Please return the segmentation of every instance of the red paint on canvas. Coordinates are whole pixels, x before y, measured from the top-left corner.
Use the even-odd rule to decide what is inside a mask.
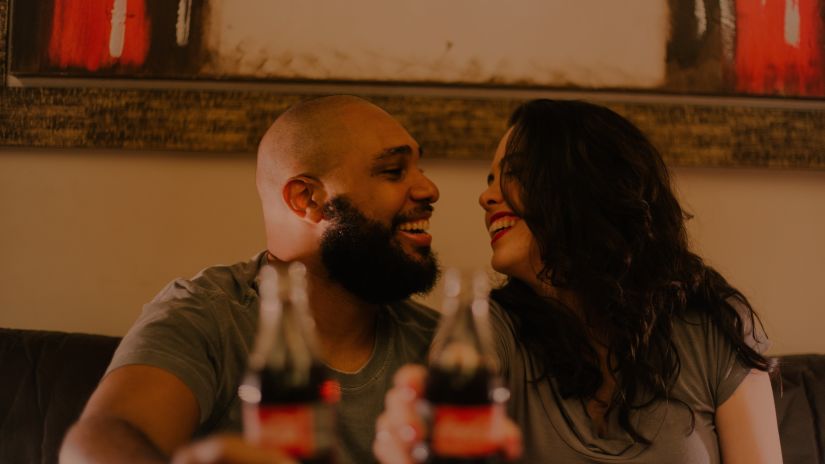
[[[144,63],[149,49],[150,21],[146,13],[145,0],[128,0],[123,47],[120,57],[112,57],[109,50],[114,0],[55,0],[48,57],[51,64],[60,68],[83,68],[91,72],[116,65],[131,67],[139,67]]]
[[[825,67],[822,17],[820,13],[822,0],[736,0],[736,90],[744,93],[793,95],[798,96],[825,96]],[[798,23],[798,34],[790,34],[799,40],[789,44],[786,38],[786,10],[788,3],[798,8]]]

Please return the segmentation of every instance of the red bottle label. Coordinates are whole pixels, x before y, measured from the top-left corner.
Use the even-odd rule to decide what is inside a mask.
[[[432,434],[432,448],[436,455],[454,457],[473,457],[493,454],[498,450],[493,440],[493,406],[489,405],[475,406],[451,406],[435,406],[434,411],[434,422]]]
[[[303,405],[294,406],[260,407],[258,412],[261,430],[260,445],[267,448],[279,449],[296,458],[310,457],[314,452],[313,433],[313,411],[309,406]]]
[[[287,454],[292,457],[300,459],[313,457],[331,447],[333,414],[329,405],[322,404],[285,404],[250,406],[244,409],[244,429],[247,440],[264,448],[276,449]]]

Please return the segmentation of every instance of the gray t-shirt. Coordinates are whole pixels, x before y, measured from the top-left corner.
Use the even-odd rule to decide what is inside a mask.
[[[256,279],[260,266],[266,263],[262,253],[248,261],[229,266],[216,266],[205,269],[190,280],[178,279],[166,286],[143,310],[141,315],[120,344],[107,371],[126,365],[141,364],[162,368],[174,374],[192,390],[200,406],[201,422],[195,436],[200,436],[216,431],[239,431],[241,422],[237,389],[245,370],[257,326],[259,306]],[[405,363],[423,363],[438,320],[437,312],[408,300],[386,306],[377,318],[375,347],[369,361],[356,373],[343,373],[329,369],[329,374],[341,383],[341,399],[338,409],[339,463],[363,463],[374,462],[371,450],[376,418],[383,409],[384,395],[391,386],[393,372]]]
[[[673,341],[680,357],[681,369],[671,393],[671,401],[657,401],[640,411],[631,411],[630,422],[645,437],[652,442],[650,446],[635,442],[619,425],[615,409],[606,419],[608,432],[601,437],[593,427],[582,400],[575,398],[562,398],[554,380],[531,382],[537,375],[537,367],[523,347],[515,342],[513,323],[508,314],[499,306],[493,303],[491,318],[505,381],[511,391],[508,411],[523,431],[525,451],[523,463],[615,463],[622,462],[645,463],[720,463],[720,452],[714,417],[717,407],[730,397],[749,371],[737,358],[735,350],[713,322],[696,312],[690,313],[685,319],[674,324]],[[676,399],[690,406],[695,414],[694,428],[691,433],[691,412]],[[763,344],[753,343],[762,352],[768,346],[765,339]]]

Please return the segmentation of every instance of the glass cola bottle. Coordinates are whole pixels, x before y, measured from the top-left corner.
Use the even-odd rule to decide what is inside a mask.
[[[462,283],[462,278],[458,270],[450,269],[445,274],[445,297],[442,310],[442,320],[434,338],[431,351],[429,371],[425,388],[425,397],[429,405],[431,432],[424,460],[429,463],[488,463],[501,462],[501,455],[494,436],[504,415],[503,404],[494,400],[506,393],[500,383],[496,359],[493,350],[489,321],[489,280],[484,272],[475,272],[469,292]]]
[[[303,463],[334,463],[334,406],[341,394],[336,382],[327,378],[325,367],[319,358],[314,333],[314,325],[308,310],[305,269],[301,263],[292,263],[287,270],[267,265],[261,269],[258,279],[260,302],[259,327],[246,375],[238,391],[242,402],[243,433],[246,440],[261,447],[277,450]]]

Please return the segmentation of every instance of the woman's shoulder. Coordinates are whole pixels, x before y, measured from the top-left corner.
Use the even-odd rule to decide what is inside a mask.
[[[489,301],[489,307],[490,321],[491,325],[494,329],[511,328],[513,327],[513,320],[501,303],[491,298]]]
[[[501,375],[508,376],[517,355],[517,346],[516,331],[513,319],[506,309],[499,303],[492,299],[489,300],[489,324],[493,347],[498,358]]]
[[[765,353],[770,346],[770,342],[758,317],[751,307],[738,299],[732,297],[726,301],[736,314],[715,314],[714,311],[729,311],[723,308],[713,309],[701,307],[689,307],[683,312],[673,316],[673,336],[674,342],[679,341],[692,344],[698,344],[715,350],[720,345],[734,344],[730,332],[731,328],[737,330],[745,343],[759,353]],[[722,327],[722,324],[730,324],[730,328]],[[738,318],[738,322],[734,322],[731,316]]]
[[[674,317],[671,340],[679,358],[679,373],[675,388],[678,397],[689,398],[696,402],[692,406],[712,411],[729,397],[750,369],[746,367],[740,358],[739,342],[733,339],[729,331],[720,325],[725,318],[703,308],[692,308]],[[742,323],[730,326],[743,331],[745,343],[760,352],[764,352],[769,343],[758,321],[748,306],[731,303]]]

